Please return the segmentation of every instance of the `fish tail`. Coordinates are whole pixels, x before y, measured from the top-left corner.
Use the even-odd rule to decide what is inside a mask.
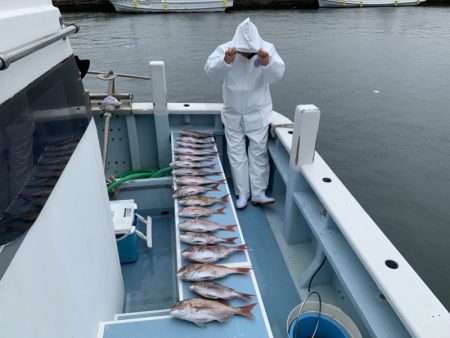
[[[246,267],[239,267],[235,268],[235,270],[236,273],[246,274],[250,274],[250,272],[252,268]]]
[[[219,191],[219,187],[218,189],[219,184],[215,184],[210,187],[211,190],[215,190]]]
[[[215,168],[216,165],[214,164],[210,164],[205,167],[209,168]]]
[[[256,295],[252,294],[242,293],[238,293],[238,297],[240,297],[242,299],[246,300],[250,300]]]
[[[218,209],[214,211],[214,213],[219,214],[223,214],[224,216],[225,212],[224,211],[225,207]]]
[[[224,238],[226,242],[230,243],[234,243],[235,241],[238,237],[232,237],[230,238]]]
[[[237,225],[226,225],[224,230],[227,231],[231,231],[229,232],[234,231],[235,231],[235,229]]]
[[[224,203],[228,203],[229,199],[229,194],[226,195],[221,198],[220,197],[220,201]]]
[[[218,184],[226,184],[226,179],[224,179],[222,180],[215,182]]]
[[[248,249],[247,244],[244,244],[240,245],[234,248],[237,250],[246,250]]]
[[[254,317],[254,316],[251,311],[255,307],[257,303],[254,303],[240,307],[237,308],[237,313],[248,318],[253,319]]]

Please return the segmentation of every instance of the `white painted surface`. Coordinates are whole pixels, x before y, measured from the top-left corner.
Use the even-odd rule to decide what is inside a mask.
[[[387,7],[408,6],[415,6],[425,1],[426,0],[319,0],[319,7],[339,7],[343,8],[348,7]]]
[[[214,12],[223,11],[227,8],[233,6],[233,0],[167,0],[163,1],[147,0],[110,0],[110,1],[118,12],[188,12]]]
[[[312,164],[314,159],[316,141],[320,118],[320,111],[315,105],[300,105],[296,107],[292,143],[290,161],[290,165],[297,170],[300,170],[301,165]]]
[[[97,135],[95,126],[92,121],[89,127],[60,178],[39,217],[29,231],[0,283],[0,337],[11,338],[83,338],[96,337],[100,320],[111,320],[116,312],[121,312],[124,292],[120,266],[115,239]]]
[[[313,164],[301,166],[301,172],[308,182],[362,263],[403,323],[410,334],[414,337],[450,337],[450,314],[423,281],[360,205],[316,151]],[[287,152],[291,152],[293,135],[287,134],[285,129],[279,128],[276,132]],[[399,269],[389,269],[384,262],[389,259],[396,261],[399,265]],[[326,177],[331,179],[331,183],[325,183],[322,179]]]
[[[61,29],[59,21],[60,14],[58,9],[53,6],[51,0],[34,0],[14,1],[0,0],[0,30],[1,34],[0,43],[0,54],[32,41],[57,32]],[[0,104],[10,98],[16,93],[24,88],[33,81],[73,53],[68,39],[58,41],[10,65],[8,69],[0,71]]]

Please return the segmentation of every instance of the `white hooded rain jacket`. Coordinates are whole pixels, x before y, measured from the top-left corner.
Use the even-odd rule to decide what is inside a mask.
[[[269,178],[269,161],[267,150],[268,126],[271,122],[272,104],[269,85],[281,79],[285,68],[284,63],[272,45],[261,38],[255,25],[247,18],[237,28],[233,40],[219,46],[209,57],[205,66],[205,71],[209,77],[223,83],[223,95],[224,105],[221,116],[224,125],[229,159],[236,193],[247,198],[251,192],[252,198],[265,196]],[[239,54],[236,55],[234,61],[228,65],[224,60],[225,52],[230,48],[235,48],[239,52],[257,53],[260,48],[264,49],[270,56],[270,63],[266,66],[261,66],[257,54],[249,59]],[[248,156],[246,146],[246,136],[249,140],[248,151]]]
[[[247,18],[238,26],[232,41],[227,42],[217,47],[215,51],[210,55],[205,66],[205,71],[209,77],[223,83],[223,93],[224,107],[222,113],[222,121],[226,128],[238,130],[242,119],[246,131],[262,128],[270,124],[272,112],[272,103],[269,85],[281,79],[284,73],[285,65],[272,44],[262,40],[255,25]],[[238,51],[256,53],[262,47],[270,56],[270,63],[265,67],[260,65],[257,54],[249,60],[238,54],[232,64],[225,63],[224,58],[225,53],[228,49],[234,47]]]

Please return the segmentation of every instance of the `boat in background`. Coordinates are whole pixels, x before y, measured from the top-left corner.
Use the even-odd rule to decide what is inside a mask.
[[[427,0],[318,0],[319,4],[319,7],[332,8],[343,8],[350,7],[348,8],[363,7],[386,7],[409,6],[415,6],[421,4]]]
[[[151,13],[153,12],[158,13],[183,12],[222,12],[233,6],[233,0],[158,0],[110,0],[111,4],[113,5],[117,12]]]

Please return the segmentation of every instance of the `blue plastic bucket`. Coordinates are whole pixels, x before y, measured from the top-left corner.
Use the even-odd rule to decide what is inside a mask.
[[[317,313],[305,313],[300,316],[298,320],[293,320],[289,328],[289,337],[291,338],[310,338],[315,328],[317,321]],[[326,338],[350,338],[345,329],[336,321],[330,317],[323,314],[320,317],[319,325],[315,337]],[[298,325],[295,337],[294,337],[295,329],[296,325]]]
[[[138,253],[137,236],[135,231],[128,234],[124,234],[116,235],[116,242],[118,250],[119,255],[120,263],[132,263],[138,261]]]

